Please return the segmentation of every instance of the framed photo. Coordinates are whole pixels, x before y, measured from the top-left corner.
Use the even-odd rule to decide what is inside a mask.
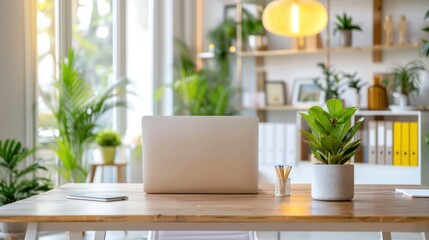
[[[285,83],[282,81],[267,81],[265,84],[265,88],[266,104],[269,105],[285,105],[286,103],[286,94]]]
[[[313,78],[305,78],[301,79],[295,79],[292,94],[292,105],[300,106],[323,105],[324,103],[325,97],[325,93],[317,87],[314,83]]]

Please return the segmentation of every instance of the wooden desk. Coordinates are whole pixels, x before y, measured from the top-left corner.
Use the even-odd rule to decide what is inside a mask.
[[[118,163],[90,163],[90,173],[89,180],[90,178],[90,183],[93,183],[96,171],[96,170],[99,166],[104,172],[104,169],[103,168],[107,166],[116,167],[117,181],[117,183],[125,183],[125,173],[126,169],[125,168],[127,163],[125,162],[120,162]]]
[[[182,194],[144,194],[142,184],[67,184],[59,188],[31,198],[0,207],[0,222],[29,222],[26,240],[32,240],[37,238],[38,231],[71,231],[71,239],[82,239],[81,231],[132,230],[239,230],[272,231],[354,231],[407,232],[429,232],[429,199],[413,199],[394,193],[395,187],[406,188],[419,188],[419,186],[356,186],[355,200],[343,202],[330,202],[311,200],[309,185],[292,185],[291,197],[274,197],[272,185],[262,185],[258,195],[222,195]],[[129,196],[129,200],[109,203],[65,199],[66,195],[79,192],[103,192],[124,193]]]

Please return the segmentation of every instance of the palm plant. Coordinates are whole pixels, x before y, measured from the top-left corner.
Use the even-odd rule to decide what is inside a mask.
[[[170,87],[173,89],[176,99],[175,109],[175,114],[205,115],[232,115],[236,112],[232,105],[232,100],[237,91],[237,89],[231,86],[231,83],[228,78],[224,76],[227,73],[218,73],[223,70],[216,69],[215,71],[206,69],[196,70],[196,65],[193,59],[191,51],[184,43],[176,39],[175,42],[176,49],[178,50],[178,56],[175,60],[175,67],[177,78]],[[165,87],[162,87],[157,90],[156,97],[158,100],[163,93]]]
[[[353,23],[352,20],[353,22],[352,16],[349,16],[344,12],[342,16],[338,15],[336,15],[337,22],[335,24],[334,33],[335,35],[337,31],[348,31],[346,30],[354,31],[352,30],[362,31],[361,27],[358,25]]]
[[[425,65],[420,61],[416,60],[410,62],[405,65],[395,65],[389,70],[393,73],[394,79],[392,86],[392,89],[394,92],[399,91],[399,93],[407,97],[408,101],[410,100],[410,97],[414,97],[414,93],[418,94],[421,77],[421,72],[425,69]]]
[[[48,105],[53,113],[59,134],[56,138],[56,145],[52,147],[62,163],[58,169],[63,178],[67,181],[78,182],[84,182],[88,173],[83,161],[83,154],[86,147],[94,141],[98,120],[106,113],[117,107],[126,105],[124,102],[116,98],[124,92],[120,90],[126,85],[125,79],[107,89],[104,93],[97,95],[94,93],[89,83],[79,76],[78,72],[75,68],[74,53],[70,48],[67,58],[61,62],[61,74],[60,78],[55,84],[57,93],[50,96],[46,101]]]
[[[300,112],[300,114],[307,122],[311,129],[311,133],[305,130],[301,130],[301,133],[306,136],[309,140],[305,141],[310,147],[312,153],[316,159],[325,164],[345,164],[353,157],[360,144],[360,139],[352,141],[355,134],[363,122],[363,118],[360,119],[351,127],[351,119],[357,110],[357,107],[342,108],[342,101],[335,99],[331,99],[326,103],[328,111],[325,110],[318,106],[313,106],[308,111],[308,115]]]
[[[48,171],[45,167],[41,165],[41,161],[36,161],[28,166],[22,167],[22,162],[36,151],[35,147],[31,149],[24,148],[20,142],[12,139],[8,139],[3,141],[0,140],[0,171],[1,175],[0,182],[0,205],[11,203],[49,190],[52,188],[52,184],[49,178],[39,177],[34,173],[42,171]]]

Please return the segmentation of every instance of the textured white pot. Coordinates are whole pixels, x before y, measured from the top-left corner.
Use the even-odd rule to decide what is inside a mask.
[[[354,195],[354,165],[349,164],[341,165],[313,164],[313,172],[311,190],[312,198],[317,200],[336,201],[342,201],[349,200],[353,199]]]

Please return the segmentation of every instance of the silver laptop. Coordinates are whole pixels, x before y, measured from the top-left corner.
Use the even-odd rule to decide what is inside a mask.
[[[258,189],[258,121],[257,117],[242,116],[144,116],[142,120],[143,172],[144,191],[148,193],[257,193]]]

